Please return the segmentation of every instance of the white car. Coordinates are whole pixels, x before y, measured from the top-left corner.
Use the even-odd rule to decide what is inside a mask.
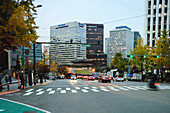
[[[76,76],[74,74],[72,77],[71,75],[71,80],[76,80]]]
[[[123,83],[124,79],[124,76],[122,75],[117,75],[115,79],[115,81],[122,81]]]

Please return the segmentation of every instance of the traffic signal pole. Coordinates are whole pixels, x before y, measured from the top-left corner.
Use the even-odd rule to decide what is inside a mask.
[[[35,65],[36,61],[35,57],[36,55],[35,48],[35,44],[33,44],[33,56],[34,60],[33,69],[33,73],[34,81],[34,85],[36,85],[36,81],[35,78],[36,80],[35,73],[36,75],[35,71],[36,73],[35,69]]]

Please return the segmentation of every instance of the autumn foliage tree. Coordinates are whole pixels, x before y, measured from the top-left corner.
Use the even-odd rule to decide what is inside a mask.
[[[68,67],[66,66],[62,66],[57,69],[58,73],[63,75],[67,75],[68,71]]]
[[[54,61],[51,63],[50,70],[54,75],[57,71],[57,65]]]
[[[31,47],[31,42],[33,42],[34,44],[38,37],[35,30],[37,28],[35,25],[33,14],[35,12],[36,12],[34,8],[35,8],[34,4],[33,3],[34,0],[17,0],[17,2],[13,0],[1,0],[0,3],[0,49],[1,53],[4,49],[13,50],[11,49],[16,49],[19,45],[32,48]]]

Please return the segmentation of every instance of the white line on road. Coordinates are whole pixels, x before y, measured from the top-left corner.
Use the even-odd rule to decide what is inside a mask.
[[[108,88],[114,91],[120,91],[120,90],[110,86],[107,86]]]
[[[109,92],[109,90],[105,88],[101,88],[101,90],[108,92]]]
[[[53,88],[48,88],[47,91],[51,91],[52,89]]]
[[[75,89],[79,90],[81,88],[79,87],[75,87]]]
[[[57,88],[57,91],[61,90],[63,88]]]
[[[2,98],[0,98],[0,99],[4,100],[15,103],[29,107],[39,110],[45,113],[51,113],[51,112],[38,108],[30,105],[18,102],[6,99]]]
[[[66,90],[72,90],[70,88],[66,88]]]
[[[72,93],[77,93],[77,91],[76,90],[72,90],[71,89]]]
[[[50,90],[49,94],[54,94],[55,92],[55,90],[51,91]]]
[[[84,89],[89,89],[89,87],[84,87]]]
[[[24,92],[30,92],[34,90],[35,89],[30,89],[26,91]]]
[[[26,96],[27,96],[33,93],[34,92],[29,92],[25,94],[23,95]]]
[[[126,91],[130,90],[128,89],[126,89],[122,87],[116,86],[116,88]]]
[[[0,109],[0,113],[2,111],[4,111],[4,109]]]
[[[37,90],[35,91],[37,92],[44,90],[42,88]]]
[[[95,92],[99,92],[99,90],[95,89],[90,89]]]
[[[61,90],[61,93],[66,93],[66,90]]]
[[[94,89],[99,89],[96,87],[91,87]]]
[[[87,92],[88,92],[86,89],[82,89],[82,91],[86,93]]]
[[[41,91],[36,94],[37,95],[41,95],[45,92],[43,91]]]
[[[123,86],[123,87],[133,90],[139,90],[130,86]]]

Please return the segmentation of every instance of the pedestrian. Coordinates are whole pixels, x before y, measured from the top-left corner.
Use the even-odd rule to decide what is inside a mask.
[[[6,75],[5,78],[6,83],[8,83],[8,79]]]

